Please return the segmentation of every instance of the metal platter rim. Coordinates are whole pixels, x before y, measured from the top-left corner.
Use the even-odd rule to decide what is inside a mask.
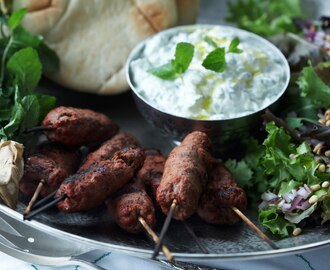
[[[264,259],[266,258],[283,256],[299,252],[305,252],[323,247],[330,246],[330,239],[312,243],[288,248],[281,248],[277,250],[269,250],[250,252],[231,253],[223,254],[209,253],[211,254],[197,253],[183,253],[173,252],[173,254],[177,260],[202,263],[206,261],[220,262],[221,261],[243,260]],[[141,248],[129,247],[108,243],[103,242],[66,232],[34,220],[30,221],[23,221],[23,217],[22,214],[0,203],[0,211],[5,214],[21,222],[25,222],[30,226],[44,232],[68,241],[72,240],[77,241],[93,249],[98,249],[124,253],[138,257],[142,257],[146,259],[149,259],[153,251]]]

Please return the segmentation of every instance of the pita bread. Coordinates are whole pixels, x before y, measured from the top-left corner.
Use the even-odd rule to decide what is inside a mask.
[[[23,22],[24,27],[34,34],[43,35],[46,44],[57,52],[60,59],[60,71],[55,74],[46,74],[47,77],[64,86],[75,90],[105,95],[121,93],[129,89],[125,78],[124,69],[126,60],[130,52],[140,41],[157,32],[181,23],[192,23],[196,16],[197,8],[193,8],[185,1],[179,0],[91,0],[82,2],[81,0],[14,0],[14,9],[26,6],[28,10]],[[185,18],[180,20],[179,15]],[[198,2],[194,0],[194,5]]]

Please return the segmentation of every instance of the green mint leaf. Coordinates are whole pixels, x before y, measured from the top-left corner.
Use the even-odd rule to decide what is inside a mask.
[[[209,36],[205,36],[204,39],[204,41],[210,45],[215,48],[218,48],[218,44]]]
[[[10,73],[14,76],[15,80],[18,84],[18,87],[26,90],[28,93],[33,91],[37,85],[41,77],[41,72],[42,68],[37,51],[32,48],[29,47],[22,49],[17,52],[11,57],[7,63],[7,68]],[[22,95],[26,95],[23,91]]]
[[[10,117],[12,109],[13,103],[12,105],[12,100],[9,98],[5,98],[5,97],[0,95],[0,122],[5,121],[7,121]]]
[[[12,13],[8,20],[8,26],[12,31],[16,29],[21,23],[27,11],[27,9],[20,9]]]
[[[194,52],[194,47],[193,45],[189,43],[182,42],[177,44],[175,54],[175,58],[168,63],[158,67],[148,70],[149,73],[153,74],[153,75],[165,80],[173,80],[175,79],[184,73],[188,68],[192,60]]]
[[[37,96],[40,107],[39,121],[42,121],[48,112],[53,108],[54,108],[56,102],[56,98],[53,96],[51,96],[40,94],[35,95]]]
[[[18,26],[13,32],[12,34],[13,38],[13,42],[12,47],[16,49],[16,48],[19,49],[26,47],[30,47],[37,48],[40,44],[42,42],[42,38],[39,36],[33,36],[22,27],[20,26]]]
[[[172,62],[175,68],[177,73],[182,74],[187,70],[193,58],[194,52],[194,47],[192,44],[184,42],[182,42],[177,44],[175,54],[175,58]]]
[[[43,72],[48,73],[54,73],[59,71],[60,63],[60,61],[56,53],[47,46],[46,44],[42,43],[41,43],[37,49],[42,65]]]
[[[242,50],[238,48],[238,46],[240,42],[239,38],[235,37],[231,42],[228,49],[228,53],[242,53]]]
[[[26,97],[25,95],[21,101],[21,104],[24,110],[24,114],[20,123],[20,128],[19,132],[22,133],[28,128],[34,127],[34,126],[38,125],[39,121],[40,110],[40,106],[38,100],[38,98],[34,95],[27,95]]]
[[[178,76],[178,75],[174,66],[172,63],[172,62],[160,66],[149,70],[148,71],[148,72],[162,79],[167,80],[173,80],[177,78]]]
[[[203,61],[202,66],[206,68],[207,69],[212,70],[216,72],[222,72],[224,71],[226,66],[225,53],[225,49],[223,48],[218,48],[209,53]]]
[[[8,123],[3,129],[3,131],[6,136],[6,137],[10,138],[14,137],[16,131],[19,130],[20,124],[23,119],[25,115],[24,109],[22,105],[19,103],[15,103],[15,105],[11,114],[11,118],[10,118]]]

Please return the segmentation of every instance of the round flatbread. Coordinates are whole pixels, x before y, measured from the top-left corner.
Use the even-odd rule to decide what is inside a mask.
[[[196,16],[196,9],[185,3],[190,1],[176,0],[93,0],[86,1],[73,0],[14,0],[14,10],[26,6],[28,10],[23,22],[24,27],[34,34],[43,35],[46,44],[56,51],[60,59],[60,71],[55,74],[46,74],[46,76],[63,86],[80,91],[106,95],[121,93],[129,89],[125,78],[124,67],[129,53],[140,41],[157,32],[181,23],[192,23]],[[179,19],[179,15],[185,18],[183,20]],[[195,5],[199,1],[191,1]]]

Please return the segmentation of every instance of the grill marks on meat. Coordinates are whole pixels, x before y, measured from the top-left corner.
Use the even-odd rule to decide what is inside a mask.
[[[130,233],[139,233],[144,230],[138,219],[140,217],[144,218],[144,219],[152,229],[156,223],[155,210],[152,201],[146,192],[143,183],[136,178],[130,182],[123,187],[113,198],[107,200],[106,205],[110,214],[121,228]]]
[[[133,180],[128,183],[115,194],[116,195],[106,201],[106,205],[110,214],[121,228],[130,233],[139,233],[143,231],[143,227],[138,220],[141,216],[152,229],[156,225],[155,209],[152,198],[155,198],[156,190],[160,182],[164,168],[165,158],[157,149],[144,149],[145,159],[142,167],[138,172]]]
[[[146,149],[144,150],[145,156],[145,160],[143,166],[138,172],[136,176],[144,185],[149,196],[154,200],[156,199],[156,192],[161,180],[164,171],[164,167],[166,159],[160,152],[159,150],[153,149]]]
[[[174,199],[177,199],[177,205],[173,217],[178,220],[184,220],[191,216],[197,209],[199,199],[207,182],[208,178],[207,170],[209,169],[212,163],[211,150],[211,142],[205,133],[196,131],[187,135],[180,145],[174,148],[169,155],[165,163],[163,177],[157,190],[157,194],[156,198],[164,214],[167,214]]]
[[[116,153],[111,160],[106,160],[102,161],[96,166],[92,166],[87,170],[79,172],[70,179],[61,185],[55,196],[56,198],[65,194],[67,196],[65,200],[58,203],[58,208],[65,212],[74,212],[87,210],[100,205],[111,195],[117,191],[129,181],[131,180],[138,169],[142,167],[144,159],[144,152],[139,148],[126,148]]]
[[[112,138],[104,142],[98,149],[91,153],[87,155],[86,159],[85,159],[83,164],[80,166],[79,171],[82,171],[87,169],[91,166],[95,166],[96,165],[101,161],[108,160],[106,159],[111,159],[114,154],[118,151],[126,147],[134,146],[137,147],[139,146],[139,142],[131,135],[127,133],[119,133]]]
[[[24,173],[23,177],[20,182],[20,191],[29,196],[33,195],[41,179],[45,180],[45,184],[42,188],[40,194],[42,196],[46,196],[58,188],[64,179],[75,173],[80,162],[80,157],[77,151],[55,143],[47,143],[40,145],[36,151],[30,154],[25,158]]]
[[[246,210],[247,202],[246,196],[244,190],[237,185],[235,180],[231,173],[225,167],[221,162],[218,162],[214,169],[212,171],[210,175],[209,182],[200,200],[198,209],[197,213],[205,222],[213,224],[234,224],[240,220],[237,214],[229,207],[234,206],[242,211]]]
[[[81,109],[61,106],[50,111],[46,116],[41,125],[51,129],[43,131],[50,141],[59,142],[63,144],[71,146],[90,145],[103,141],[115,135],[118,131],[119,127],[110,120],[106,115],[86,109]]]

